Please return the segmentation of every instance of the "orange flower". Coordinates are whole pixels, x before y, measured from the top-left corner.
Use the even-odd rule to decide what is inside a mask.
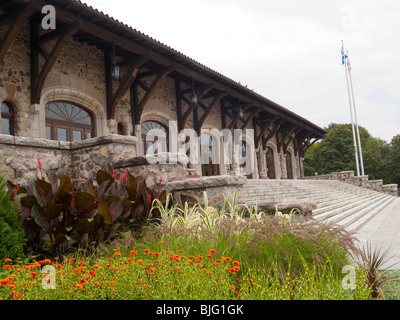
[[[93,269],[97,269],[101,267],[98,265],[93,265],[92,267]]]
[[[145,262],[141,259],[138,259],[136,263],[138,264],[142,264]]]
[[[229,257],[223,257],[223,261],[226,262],[231,260],[231,258]]]
[[[210,248],[209,253],[214,254],[216,253],[216,250],[215,249],[211,249]]]
[[[11,291],[10,294],[11,297],[12,295],[12,298],[17,299],[22,299],[22,294],[19,292],[15,291]]]
[[[11,262],[12,260],[7,258],[7,259],[4,260],[4,262]]]
[[[240,263],[237,261],[235,260],[231,263],[233,263],[233,265],[238,267],[239,265],[240,267]]]
[[[161,245],[162,243],[164,246],[165,242],[166,241],[161,241]]]
[[[134,258],[131,257],[127,258],[128,263],[129,262],[134,260],[132,259]]]
[[[35,277],[38,273],[37,272],[33,272],[30,274],[32,278]]]
[[[115,252],[114,255],[117,256],[121,256],[121,253],[119,252]]]
[[[253,283],[251,278],[247,278],[248,281],[251,285]]]
[[[136,255],[137,254],[137,250],[131,250],[130,253],[132,255]]]
[[[148,249],[144,249],[145,254],[146,253],[149,253],[151,251]]]

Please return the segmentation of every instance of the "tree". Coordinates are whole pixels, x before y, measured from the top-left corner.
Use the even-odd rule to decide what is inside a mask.
[[[391,154],[390,158],[389,165],[392,175],[391,183],[397,183],[399,187],[400,185],[400,134],[398,135],[397,135],[392,138],[390,146],[391,146]]]
[[[332,123],[326,128],[327,133],[324,139],[310,147],[306,154],[304,159],[305,175],[314,175],[315,171],[319,174],[327,174],[340,171],[353,170],[357,174],[356,168],[354,142],[352,128],[352,124],[338,124]],[[359,126],[360,137],[363,154],[364,173],[369,176],[369,179],[383,179],[385,183],[394,183],[396,174],[394,172],[396,167],[398,171],[397,177],[400,177],[399,167],[400,159],[400,135],[395,137],[390,144],[383,140],[372,136],[365,128]],[[394,155],[393,150],[397,147],[397,159]],[[361,165],[360,167],[360,175],[361,173]]]

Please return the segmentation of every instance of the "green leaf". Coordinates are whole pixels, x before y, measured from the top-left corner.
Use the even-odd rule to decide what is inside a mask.
[[[98,212],[104,219],[104,225],[107,227],[112,224],[113,220],[108,206],[104,201],[99,201],[98,204]]]
[[[80,188],[79,190],[78,188],[75,205],[76,203],[76,208],[79,212],[84,214],[89,212],[93,209],[95,204],[95,200],[96,200],[94,196],[86,192],[83,192]]]
[[[49,201],[48,202],[46,207],[43,211],[43,217],[47,220],[49,221],[58,217],[62,211],[62,206],[61,204],[57,204],[53,201],[51,200]]]
[[[44,198],[48,196],[52,190],[52,188],[51,184],[43,180],[37,180],[35,186],[37,192],[40,196],[44,197]]]
[[[80,219],[75,222],[74,226],[74,230],[76,230],[79,234],[81,236],[92,231],[94,227],[94,219],[92,218],[88,219],[84,218],[85,219]]]
[[[101,185],[103,182],[113,180],[112,175],[111,175],[107,172],[103,170],[98,170],[97,173],[96,178],[98,185]]]
[[[29,196],[22,197],[20,201],[21,201],[21,204],[23,207],[31,209],[35,203],[37,203],[36,197],[32,195],[27,195]]]

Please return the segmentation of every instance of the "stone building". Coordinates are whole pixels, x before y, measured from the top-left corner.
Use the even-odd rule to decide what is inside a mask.
[[[195,153],[203,160],[198,163],[179,162],[175,165],[163,164],[154,169],[147,168],[146,175],[163,175],[166,180],[180,180],[191,177],[218,175],[245,175],[249,178],[295,179],[303,176],[303,156],[308,147],[326,134],[323,129],[287,109],[146,35],[76,0],[1,0],[0,5],[0,96],[1,110],[0,167],[8,179],[22,185],[38,176],[38,160],[43,164],[43,169],[54,169],[58,175],[71,174],[77,179],[93,178],[97,169],[107,162],[118,168],[126,167],[143,174],[144,156],[152,151],[173,153],[182,151],[190,157]],[[255,163],[250,172],[243,171],[243,163],[226,162],[225,142],[223,134],[231,132],[233,137],[237,129],[243,129],[238,152],[252,151],[245,161]],[[199,136],[200,147],[186,151],[185,146],[190,138],[190,133],[175,141],[185,129]],[[213,158],[215,151],[222,156]],[[228,154],[233,149],[227,146]]]

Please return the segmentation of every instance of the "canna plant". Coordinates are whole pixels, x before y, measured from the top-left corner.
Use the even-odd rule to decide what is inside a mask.
[[[126,171],[117,180],[117,172],[108,165],[97,172],[96,181],[89,180],[81,183],[73,182],[71,177],[65,175],[59,178],[51,171],[42,173],[42,179],[38,179],[25,188],[8,182],[11,198],[19,205],[21,213],[21,219],[26,232],[28,241],[27,247],[32,248],[34,252],[39,253],[45,243],[50,244],[54,256],[60,256],[62,250],[67,251],[73,248],[85,246],[97,247],[101,241],[108,241],[113,239],[122,228],[128,228],[139,227],[148,217],[152,201],[157,197],[161,203],[165,201],[166,191],[161,189],[161,180],[152,191],[146,185],[145,180],[141,177],[136,178]]]

